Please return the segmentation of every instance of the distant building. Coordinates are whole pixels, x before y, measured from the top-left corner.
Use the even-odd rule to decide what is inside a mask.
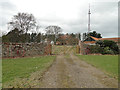
[[[57,40],[56,45],[60,45],[62,44],[58,41]]]
[[[96,41],[101,40],[111,40],[117,43],[118,45],[120,42],[120,38],[98,38],[91,36],[87,38],[83,41],[85,43],[83,44],[94,45],[95,45]]]
[[[78,44],[79,40],[76,38],[69,35],[63,35],[59,37],[56,42],[56,45],[74,45]]]

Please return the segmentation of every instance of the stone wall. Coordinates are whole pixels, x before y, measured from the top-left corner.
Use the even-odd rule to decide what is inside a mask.
[[[29,56],[44,55],[48,55],[49,54],[50,55],[51,54],[51,50],[52,46],[51,47],[50,43],[3,43],[2,46],[2,57],[20,57]]]
[[[90,46],[89,48],[90,45],[85,44],[82,42],[80,42],[79,49],[81,51],[79,51],[81,55],[85,55],[90,54]]]

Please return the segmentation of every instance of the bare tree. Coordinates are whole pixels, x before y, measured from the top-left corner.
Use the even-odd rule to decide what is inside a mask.
[[[39,31],[40,27],[39,23],[37,26],[36,24],[36,32],[37,34],[41,31]]]
[[[62,31],[61,27],[57,26],[48,26],[48,28],[47,26],[45,30],[47,34],[55,34],[56,35],[60,33],[61,31],[62,33]]]
[[[18,14],[13,16],[12,21],[7,24],[10,26],[11,30],[15,29],[16,28],[21,31],[23,32],[21,33],[27,33],[29,31],[33,30],[36,26],[36,22],[35,18],[32,14],[24,13],[18,13]]]
[[[55,41],[56,43],[56,39],[59,33],[63,31],[62,30],[61,27],[57,26],[49,26],[45,28],[46,34],[54,34],[55,36]]]

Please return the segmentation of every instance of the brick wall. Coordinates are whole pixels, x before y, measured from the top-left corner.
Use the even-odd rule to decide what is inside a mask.
[[[46,55],[51,54],[51,50],[52,46],[51,47],[50,43],[3,43],[2,46],[2,57],[20,57],[29,56],[42,55]]]

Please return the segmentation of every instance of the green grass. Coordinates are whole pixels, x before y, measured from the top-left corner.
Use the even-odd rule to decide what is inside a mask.
[[[116,55],[117,56],[103,55],[76,55],[82,60],[84,60],[90,64],[91,64],[96,67],[99,68],[108,74],[113,77],[118,78],[118,56]]]
[[[2,72],[3,78],[2,76],[3,83],[13,80],[16,78],[20,78],[29,77],[31,73],[36,71],[45,69],[46,68],[51,65],[54,60],[55,60],[55,56],[43,56],[39,57],[33,57],[25,58],[9,59],[3,59],[2,62]]]

